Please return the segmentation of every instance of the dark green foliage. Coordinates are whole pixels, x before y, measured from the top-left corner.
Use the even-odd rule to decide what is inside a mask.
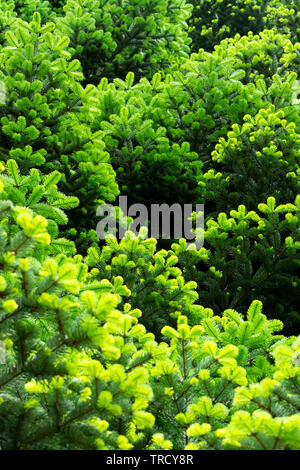
[[[73,196],[66,196],[57,189],[57,185],[61,179],[61,175],[58,171],[54,171],[46,176],[41,176],[40,172],[36,169],[31,169],[27,176],[20,176],[18,165],[14,160],[8,160],[7,165],[7,174],[0,174],[0,182],[5,185],[5,192],[0,193],[0,201],[11,201],[13,204],[23,206],[32,210],[37,214],[47,218],[47,228],[52,240],[50,252],[57,254],[63,252],[63,253],[74,254],[76,250],[73,242],[64,238],[57,238],[59,235],[59,226],[67,224],[68,219],[63,210],[69,210],[77,207],[79,202],[77,198]],[[2,173],[3,169],[1,163],[0,172]]]
[[[129,73],[124,82],[119,79],[115,80],[113,84],[108,84],[104,78],[99,85],[99,117],[94,120],[91,128],[95,131],[102,129],[104,133],[104,140],[106,148],[110,155],[112,164],[116,172],[121,194],[128,196],[129,203],[142,202],[148,204],[152,202],[174,202],[195,201],[199,198],[198,182],[202,174],[201,169],[202,165],[197,153],[191,151],[190,144],[184,141],[178,142],[169,135],[166,128],[159,121],[160,116],[169,106],[167,93],[159,93],[166,87],[158,73],[151,82],[144,79],[139,84],[133,85],[134,75]]]
[[[1,47],[5,41],[5,33],[9,28],[11,23],[15,20],[16,16],[15,12],[14,11],[14,2],[12,1],[5,1],[1,0],[0,3],[0,49]]]
[[[267,13],[264,21],[267,28],[274,28],[281,33],[287,34],[290,38],[293,43],[300,42],[300,29],[299,25],[300,15],[300,0],[272,0],[268,6],[266,12]]]
[[[176,244],[172,246],[174,253],[177,257],[185,279],[197,281],[199,298],[197,302],[207,307],[212,307],[217,314],[228,308],[235,308],[244,313],[252,299],[258,299],[265,302],[265,311],[269,317],[283,319],[287,333],[294,333],[299,331],[300,323],[299,307],[300,263],[299,253],[300,243],[299,231],[300,211],[300,198],[298,194],[294,204],[289,203],[278,205],[273,197],[268,198],[267,203],[258,204],[258,211],[247,211],[244,205],[240,205],[238,209],[230,211],[230,216],[224,213],[220,213],[216,220],[212,219],[207,220],[204,237],[205,247],[210,253],[204,260],[202,252],[185,252],[184,245]]]
[[[232,449],[257,450],[299,450],[300,330],[300,212],[299,25],[299,1],[253,0],[195,2],[189,37],[187,33],[192,7],[184,0],[134,0],[0,1],[0,450],[88,449],[107,450]],[[134,235],[134,222],[117,207],[116,212],[124,228],[130,228],[121,241],[112,235],[98,243],[96,209],[101,203],[114,202],[119,192],[128,197],[128,203],[204,204],[204,227],[194,229],[199,242],[204,236],[204,246],[198,250],[184,239],[158,241],[147,237],[146,226]],[[193,214],[194,224],[203,213]]]
[[[233,38],[224,39],[215,49],[217,54],[230,58],[234,58],[233,68],[242,69],[246,72],[243,81],[245,83],[254,82],[259,78],[264,79],[268,86],[272,85],[274,75],[278,75],[282,78],[287,77],[289,72],[298,73],[300,62],[300,58],[299,54],[300,48],[300,43],[293,44],[292,40],[275,29],[265,30],[255,36],[251,31],[247,36],[242,37],[238,34]]]
[[[129,232],[128,236],[119,242],[115,239],[107,239],[107,245],[100,251],[95,248],[89,249],[86,261],[89,266],[95,268],[95,276],[99,279],[108,279],[111,283],[118,276],[123,278],[126,285],[132,292],[130,300],[132,307],[143,311],[141,322],[151,331],[155,333],[156,337],[160,337],[161,328],[168,324],[175,324],[177,318],[180,313],[187,315],[195,324],[199,319],[197,315],[200,306],[194,304],[198,297],[195,291],[197,286],[193,281],[186,283],[180,269],[177,265],[178,259],[173,252],[164,250],[156,251],[156,239],[145,239],[146,233],[142,231],[139,237],[134,237],[133,233]],[[208,255],[205,249],[197,255],[203,260],[207,260]]]
[[[192,50],[197,52],[201,47],[208,51],[212,51],[215,45],[219,43],[222,39],[233,36],[238,33],[244,35],[251,31],[258,34],[264,27],[264,17],[268,1],[266,0],[190,0],[194,7],[192,16],[189,21],[190,29],[189,29],[192,40]]]

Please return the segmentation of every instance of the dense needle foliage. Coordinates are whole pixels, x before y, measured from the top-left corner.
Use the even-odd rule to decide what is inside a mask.
[[[300,450],[300,167],[299,68],[300,64],[299,1],[228,0],[57,0],[0,1],[0,450],[105,449],[137,450],[202,449]],[[204,226],[195,228],[196,237],[204,237],[204,247],[188,246],[186,239],[155,240],[145,226],[135,235],[131,220],[118,209],[118,195],[128,196],[128,204],[204,204]],[[100,242],[96,232],[98,206],[113,203],[120,220],[129,226],[124,238],[110,236]],[[200,214],[193,213],[194,224]]]

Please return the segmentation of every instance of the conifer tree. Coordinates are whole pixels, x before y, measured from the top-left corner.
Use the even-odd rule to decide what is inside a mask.
[[[108,0],[0,1],[0,450],[208,450],[300,450],[300,376],[299,295],[300,201],[298,72],[299,68],[299,1],[253,0],[195,2],[193,13],[192,45],[187,33],[187,22],[193,9],[183,0]],[[103,202],[114,202],[119,190],[133,202],[205,203],[204,229],[195,228],[196,239],[204,237],[204,247],[187,246],[187,240],[166,241],[166,249],[149,236],[145,226],[135,235],[133,220],[115,208],[123,228],[129,228],[121,240],[115,232],[99,243],[96,231],[96,207]],[[204,215],[193,213],[193,222]]]
[[[300,4],[299,0],[293,0],[289,1],[285,0],[281,1],[276,0],[272,0],[268,6],[266,12],[267,13],[264,20],[266,27],[275,29],[282,33],[288,35],[293,43],[299,43],[300,39],[299,18],[300,20]]]
[[[294,172],[298,162],[297,157],[291,157],[291,153],[297,152],[300,124],[297,106],[292,105],[298,75],[293,71],[297,63],[297,47],[282,35],[275,35],[270,31],[259,37],[249,37],[230,45],[224,42],[213,54],[202,52],[179,64],[174,63],[170,73],[164,78],[159,72],[150,80],[142,79],[136,83],[133,74],[129,73],[124,80],[116,79],[111,84],[104,78],[98,86],[98,98],[99,114],[92,124],[94,130],[103,130],[105,143],[115,170],[121,193],[128,196],[130,203],[141,202],[145,204],[154,203],[206,203],[208,212],[222,211],[242,202],[246,202],[248,209],[255,209],[258,203],[274,193],[280,203],[281,196],[287,201],[295,199],[297,191],[293,185],[286,196],[280,195],[282,178],[288,173]],[[239,156],[222,160],[215,158],[216,150],[228,133],[232,134],[232,126],[249,126],[244,121],[251,118],[260,119],[264,116],[270,122],[274,120],[273,116],[279,109],[284,122],[297,127],[287,136],[287,142],[281,147],[283,136],[275,135],[272,149],[266,150],[271,155],[257,160],[250,141],[240,150],[229,150]],[[231,182],[242,178],[246,169],[256,175],[254,179],[264,179],[266,185],[256,184],[254,192],[247,194],[247,201],[233,201],[230,193],[237,195],[240,191],[240,185],[228,188],[227,177],[230,173]],[[278,45],[262,63],[256,60],[259,49],[267,50],[274,39]],[[263,149],[268,146],[263,137],[248,136],[255,141],[255,150],[263,154]],[[245,61],[234,57],[245,53],[249,51],[250,69]],[[266,180],[267,171],[277,175],[280,166],[281,175]],[[281,71],[280,61],[284,64],[285,73]],[[243,164],[245,154],[250,164]],[[272,129],[268,139],[273,142]],[[272,124],[274,132],[278,125]],[[241,193],[241,198],[245,195],[246,191]],[[283,158],[278,157],[280,151]]]
[[[190,29],[189,29],[192,40],[192,49],[195,53],[201,48],[211,52],[215,45],[225,38],[234,36],[238,33],[242,36],[247,34],[250,31],[257,33],[264,29],[264,18],[268,2],[265,0],[251,0],[247,1],[241,0],[234,1],[228,0],[208,0],[204,1],[194,0],[190,0],[194,7],[192,16],[189,21]]]
[[[191,14],[191,5],[184,0],[133,0],[124,2],[111,0],[67,0],[63,9],[65,13],[56,20],[59,30],[70,38],[70,50],[73,57],[81,61],[86,82],[97,84],[102,77],[115,78],[125,78],[126,74],[131,71],[138,77],[154,75],[152,71],[168,67],[168,55],[187,56],[191,40],[187,33],[187,20]],[[85,54],[88,48],[89,53]]]
[[[48,174],[55,170],[61,173],[60,189],[68,195],[78,197],[80,204],[70,216],[72,226],[79,230],[85,230],[95,227],[95,212],[100,201],[113,201],[118,191],[114,173],[109,162],[109,157],[102,139],[102,132],[91,132],[90,124],[97,112],[93,107],[95,90],[92,84],[84,88],[79,84],[83,77],[79,60],[71,60],[71,55],[67,50],[69,39],[58,34],[53,23],[42,24],[40,13],[35,13],[30,23],[18,19],[5,34],[6,42],[1,51],[1,77],[6,89],[6,100],[0,107],[1,122],[0,133],[1,138],[0,157],[4,161],[9,158],[16,159],[22,172],[28,172],[30,168],[38,167],[43,174]]]

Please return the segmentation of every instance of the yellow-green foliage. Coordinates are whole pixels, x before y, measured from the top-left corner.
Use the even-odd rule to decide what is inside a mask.
[[[228,0],[121,0],[49,0],[0,1],[0,450],[203,450],[300,450],[300,386],[299,285],[300,250],[299,137],[299,1]],[[122,240],[112,236],[98,243],[96,208],[106,202],[113,202],[120,191],[132,203],[205,203],[203,229],[196,229],[196,236],[204,237],[204,248],[188,248],[186,239],[158,241],[148,237],[146,226],[135,235],[130,218],[115,210],[128,230]]]
[[[283,327],[280,321],[267,319],[262,312],[262,302],[253,301],[245,318],[233,309],[225,310],[221,316],[215,316],[210,308],[197,307],[197,323],[190,327],[187,316],[177,311],[177,326],[164,326],[161,333],[164,342],[157,342],[153,334],[144,328],[142,310],[130,305],[143,289],[132,282],[130,290],[118,274],[99,280],[99,268],[90,269],[80,255],[51,254],[51,236],[47,233],[48,220],[29,207],[17,205],[7,197],[12,181],[4,175],[0,182],[1,199],[0,204],[0,337],[6,349],[5,361],[0,370],[0,436],[2,449],[153,449],[157,448],[216,449],[227,447],[292,449],[299,447],[299,352],[300,338],[273,335]],[[146,260],[153,256],[156,263],[151,269],[155,282],[168,286],[167,278],[171,273],[175,280],[169,284],[169,289],[183,293],[181,303],[174,304],[168,297],[159,305],[160,315],[171,313],[174,307],[189,312],[195,299],[195,283],[185,284],[179,269],[171,267],[177,260],[163,251],[154,254],[155,245],[150,239],[140,244],[130,236],[121,243],[131,245],[141,271]],[[102,256],[102,261],[119,247],[112,240]],[[126,256],[114,258],[113,265],[125,266]],[[156,271],[162,268],[165,272],[165,281]],[[93,255],[90,251],[87,261],[91,266]]]

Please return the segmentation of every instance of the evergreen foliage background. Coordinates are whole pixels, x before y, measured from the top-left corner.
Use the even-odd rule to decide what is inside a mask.
[[[228,0],[130,0],[0,1],[0,359],[0,416],[0,450],[94,449],[101,450],[235,449],[300,450],[300,210],[299,27],[300,1]],[[96,208],[103,203],[117,204],[117,195],[128,195],[128,203],[205,204],[204,248],[187,249],[187,240],[153,240],[144,226],[137,237],[129,228],[124,239],[109,236],[104,243],[98,241]]]

